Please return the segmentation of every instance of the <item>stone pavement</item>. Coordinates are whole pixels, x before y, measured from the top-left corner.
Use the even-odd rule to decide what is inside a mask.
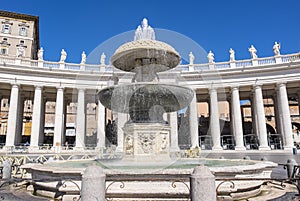
[[[285,164],[288,159],[295,159],[298,164],[300,164],[300,153],[298,154],[289,153],[282,151],[263,152],[259,151],[249,151],[245,152],[243,151],[239,152],[235,151],[228,151],[220,153],[220,152],[205,151],[201,151],[201,157],[206,158],[215,158],[236,159],[242,159],[248,157],[253,160],[261,160],[263,157],[270,161],[281,164]],[[10,189],[7,187],[2,187],[0,190],[0,200],[11,201],[49,201],[52,199],[48,199],[34,196],[23,190],[25,189],[19,188]],[[275,179],[282,179],[287,178],[287,174],[285,169],[283,169],[283,166],[279,166],[275,168],[274,167],[271,177]]]

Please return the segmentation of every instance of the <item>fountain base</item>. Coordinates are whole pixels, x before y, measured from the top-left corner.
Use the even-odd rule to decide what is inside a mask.
[[[127,161],[146,162],[163,162],[170,161],[170,151],[169,147],[170,143],[170,127],[168,124],[160,123],[128,123],[123,127],[124,135],[124,155],[123,160]]]

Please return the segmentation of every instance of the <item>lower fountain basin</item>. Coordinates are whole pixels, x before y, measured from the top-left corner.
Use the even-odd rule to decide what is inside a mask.
[[[118,86],[113,86],[102,89],[98,94],[99,100],[105,107],[117,112],[124,113],[129,113],[133,111],[144,111],[151,112],[151,109],[155,108],[155,106],[159,106],[166,112],[172,112],[180,110],[188,106],[193,99],[194,93],[192,89],[185,87],[175,85],[167,84],[161,84],[150,82],[152,83],[136,83]]]

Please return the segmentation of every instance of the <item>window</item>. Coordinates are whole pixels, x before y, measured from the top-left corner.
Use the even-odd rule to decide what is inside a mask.
[[[7,38],[3,38],[3,41],[7,42]]]
[[[20,27],[19,31],[19,35],[22,36],[27,36],[27,28],[25,27]]]
[[[7,47],[1,47],[0,52],[1,55],[7,55],[8,53]]]
[[[23,39],[22,41],[21,39],[20,44],[20,45],[24,45],[25,44]]]
[[[2,33],[7,33],[7,34],[11,33],[11,25],[9,24],[3,24],[2,27]]]

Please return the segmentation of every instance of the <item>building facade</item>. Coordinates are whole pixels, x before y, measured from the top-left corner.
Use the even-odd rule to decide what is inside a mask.
[[[66,63],[62,53],[61,62],[43,61],[42,51],[37,51],[39,47],[38,34],[38,17],[1,12],[0,19],[2,23],[0,65],[0,88],[1,106],[0,139],[3,151],[14,149],[18,146],[28,143],[29,151],[36,151],[48,147],[56,151],[72,144],[75,150],[82,150],[92,147],[96,149],[103,149],[113,144],[117,145],[117,150],[123,150],[123,133],[122,128],[129,115],[117,114],[104,108],[98,100],[97,92],[103,88],[115,83],[116,77],[120,78],[119,84],[127,82],[123,72],[115,71],[113,67],[102,62],[99,65]],[[231,58],[229,62],[214,62],[212,57],[207,64],[194,64],[180,65],[170,73],[181,77],[184,83],[179,83],[192,88],[195,92],[195,96],[188,109],[185,113],[171,113],[164,116],[171,127],[171,150],[176,150],[193,147],[197,147],[219,151],[228,149],[243,150],[249,150],[253,149],[264,150],[281,149],[291,151],[299,140],[300,120],[299,110],[300,88],[300,53],[284,55],[274,51],[274,56],[259,59],[252,51],[250,59],[240,61]],[[107,122],[112,121],[112,132],[115,137],[113,143],[107,135]],[[27,47],[21,56],[18,48],[21,43],[21,39]],[[26,30],[27,36],[20,35],[24,26]]]

